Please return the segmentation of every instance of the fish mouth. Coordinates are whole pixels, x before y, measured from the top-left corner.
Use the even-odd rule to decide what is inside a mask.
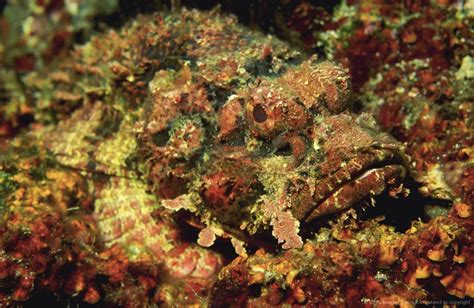
[[[363,151],[343,165],[316,186],[312,194],[313,205],[312,210],[308,211],[304,217],[305,222],[310,222],[316,218],[327,214],[331,214],[349,208],[369,195],[378,195],[390,186],[398,185],[406,174],[406,157],[396,148],[384,147],[386,148],[373,148]]]

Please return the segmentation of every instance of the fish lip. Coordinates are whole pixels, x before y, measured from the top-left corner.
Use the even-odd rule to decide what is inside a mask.
[[[347,162],[346,166],[340,168],[327,177],[321,185],[326,185],[327,189],[317,195],[313,194],[314,205],[306,214],[303,218],[307,223],[320,216],[337,212],[348,208],[370,194],[371,194],[371,189],[357,191],[357,193],[364,192],[363,196],[355,198],[351,204],[344,204],[339,207],[334,203],[334,208],[329,208],[327,205],[336,194],[344,190],[349,191],[348,187],[353,186],[359,181],[370,175],[377,174],[384,177],[383,183],[370,186],[370,183],[366,183],[369,187],[376,186],[377,194],[386,189],[388,184],[392,182],[397,182],[404,178],[407,172],[408,160],[399,147],[382,145],[377,145],[365,149],[361,149],[352,159]],[[363,189],[360,185],[358,188]]]

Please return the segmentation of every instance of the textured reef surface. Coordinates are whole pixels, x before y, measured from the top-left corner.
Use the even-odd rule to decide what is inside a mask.
[[[69,50],[63,46],[54,51],[45,47],[24,52],[24,43],[38,40],[34,33],[23,39],[17,56],[6,47],[0,50],[5,66],[0,70],[2,86],[0,165],[0,305],[34,304],[41,300],[65,305],[84,304],[132,306],[270,306],[381,305],[410,307],[418,303],[469,303],[474,295],[473,142],[474,58],[473,2],[451,3],[443,1],[384,4],[366,1],[340,4],[330,13],[303,1],[290,10],[284,28],[305,49],[319,48],[325,58],[310,55],[271,35],[266,35],[242,26],[232,15],[183,9],[180,13],[158,13],[135,18],[120,29],[110,29]],[[80,20],[65,18],[64,23],[83,29],[87,19],[117,5],[112,0],[102,7],[78,6]],[[57,36],[57,19],[47,19],[54,28],[47,35]],[[27,128],[21,121],[25,113],[29,115]],[[46,10],[36,16],[49,16]]]

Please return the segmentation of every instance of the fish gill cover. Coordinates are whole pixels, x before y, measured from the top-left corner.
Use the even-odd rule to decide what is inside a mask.
[[[343,2],[332,8],[301,1],[292,4],[282,1],[267,13],[268,22],[282,39],[239,25],[236,17],[217,9],[207,12],[187,9],[172,1],[175,10],[131,17],[122,27],[105,28],[83,43],[70,48],[72,41],[89,37],[94,28],[94,16],[110,13],[123,2],[108,1],[102,6],[89,6],[87,1],[51,1],[31,3],[10,0],[2,18],[3,43],[0,52],[4,65],[0,70],[2,106],[0,177],[0,301],[6,305],[45,303],[69,304],[251,306],[274,305],[358,305],[435,303],[468,304],[474,294],[473,237],[472,89],[472,2],[417,1],[398,4]],[[260,14],[269,3],[260,1],[249,11]],[[223,0],[223,10],[235,8]],[[31,27],[38,22],[50,28]],[[260,25],[251,18],[250,27]]]

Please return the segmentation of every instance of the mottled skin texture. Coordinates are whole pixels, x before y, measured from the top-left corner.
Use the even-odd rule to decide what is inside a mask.
[[[412,174],[422,185],[420,192],[427,196],[459,201],[474,205],[474,169],[472,150],[474,132],[473,91],[473,68],[465,64],[472,62],[472,51],[474,47],[474,34],[472,27],[474,16],[471,1],[434,1],[416,0],[392,2],[368,1],[347,1],[329,15],[310,2],[301,3],[289,20],[290,26],[301,35],[308,47],[324,46],[326,56],[349,68],[355,96],[359,96],[363,104],[362,108],[375,116],[377,122],[383,130],[389,131],[398,140],[407,144],[406,154],[412,159]],[[447,213],[447,208],[427,211],[427,215],[432,215],[438,211]]]
[[[81,102],[81,107],[49,132],[38,132],[39,138],[61,165],[88,172],[148,180],[148,188],[165,204],[174,203],[174,209],[185,208],[201,217],[201,223],[215,229],[217,233],[229,232],[241,240],[273,225],[273,234],[285,248],[299,247],[303,244],[298,234],[299,220],[310,221],[320,216],[350,207],[368,195],[380,193],[387,184],[394,184],[404,177],[403,157],[400,144],[370,125],[370,118],[364,115],[358,118],[347,112],[349,84],[345,71],[333,64],[312,58],[305,60],[303,55],[274,38],[252,33],[236,25],[231,18],[213,18],[190,11],[181,17],[146,17],[119,33],[113,32],[96,38],[86,45],[75,50],[73,58],[52,71],[30,75],[27,80],[39,99]],[[106,242],[115,242],[128,227],[106,226],[101,223],[106,235],[113,231],[117,234],[103,236]],[[42,85],[51,83],[63,93],[59,98]],[[97,219],[102,222],[101,214],[107,211],[97,210]]]
[[[252,241],[253,237],[269,231],[285,249],[302,247],[304,240],[299,234],[300,221],[310,222],[352,207],[364,198],[379,193],[388,186],[397,186],[405,174],[405,161],[401,145],[375,128],[369,116],[352,114],[346,110],[350,102],[346,72],[334,64],[306,58],[275,38],[252,32],[237,25],[233,18],[216,16],[186,10],[181,16],[152,16],[140,18],[119,32],[112,31],[92,39],[88,44],[76,48],[68,60],[26,77],[25,83],[38,101],[44,104],[72,104],[76,110],[71,114],[58,114],[59,123],[30,133],[29,139],[40,151],[39,161],[48,160],[46,169],[68,171],[59,178],[66,182],[74,173],[85,181],[84,196],[70,201],[67,206],[74,208],[86,198],[89,203],[88,214],[95,227],[92,251],[120,247],[125,251],[120,256],[133,263],[161,265],[163,283],[159,288],[149,282],[146,293],[152,294],[150,302],[172,303],[175,299],[184,304],[193,302],[200,291],[208,289],[224,260],[220,254],[180,240],[180,230],[174,218],[185,217],[188,222],[203,229],[198,241],[202,246],[211,246],[215,234],[231,238],[238,252],[245,255],[242,242]],[[124,295],[112,287],[92,287],[77,277],[69,294],[82,294],[87,302],[96,302],[111,289],[118,294],[115,303],[122,303]],[[7,213],[3,221],[7,221],[22,197],[9,190],[6,194]],[[19,288],[27,294],[12,300],[24,300],[33,287]],[[18,141],[12,145],[12,153],[23,150]],[[14,263],[15,257],[5,252],[7,262]],[[55,200],[46,199],[45,203],[56,208]],[[148,275],[146,281],[155,281],[156,275]]]

